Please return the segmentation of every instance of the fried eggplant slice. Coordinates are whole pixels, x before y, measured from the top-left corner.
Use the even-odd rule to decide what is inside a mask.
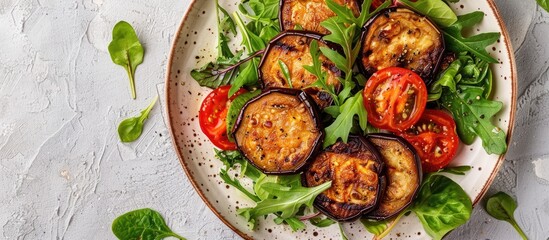
[[[289,88],[290,86],[280,66],[279,61],[283,62],[288,68],[292,87],[296,89],[302,89],[312,96],[315,102],[322,108],[329,106],[332,101],[331,95],[317,87],[308,87],[317,80],[316,76],[306,70],[303,66],[309,66],[313,65],[312,58],[310,52],[310,44],[312,40],[317,40],[320,47],[329,47],[328,43],[322,40],[322,36],[314,33],[303,31],[286,31],[274,38],[269,44],[262,58],[259,68],[259,79],[264,89],[275,87]],[[326,84],[333,85],[337,92],[341,84],[337,78],[341,76],[341,71],[334,66],[336,65],[320,54],[320,60],[327,77]]]
[[[411,204],[417,193],[421,184],[422,175],[420,158],[413,147],[404,139],[395,135],[389,134],[383,134],[371,134],[366,137],[379,151],[385,164],[385,175],[387,179],[387,185],[384,193],[377,208],[367,214],[367,218],[382,220],[395,216]]]
[[[317,186],[328,181],[332,181],[332,186],[317,197],[314,202],[316,208],[331,218],[340,221],[345,221],[352,220],[375,208],[384,189],[383,162],[379,153],[375,147],[367,140],[362,137],[356,136],[350,136],[347,144],[339,141],[327,149],[318,154],[305,171],[302,177],[304,185],[311,187]]]
[[[362,46],[359,66],[366,76],[370,76],[377,71],[389,67],[400,67],[409,69],[415,72],[425,81],[430,81],[437,70],[445,48],[443,37],[439,29],[428,19],[408,9],[402,8],[390,8],[381,12],[373,18],[366,24],[362,37]]]
[[[317,107],[309,95],[300,90],[292,89],[273,88],[263,93],[246,103],[239,115],[233,133],[237,147],[252,164],[266,174],[289,174],[298,172],[314,155],[322,145],[324,134],[320,125]]]
[[[327,34],[330,32],[320,25],[321,22],[336,15],[333,11],[328,8],[325,0],[280,0],[279,20],[282,30],[292,30],[296,29],[296,26],[300,26],[304,30],[315,32],[322,34]],[[360,10],[358,2],[355,0],[334,0],[337,4],[346,6],[351,9],[354,15],[358,17]]]

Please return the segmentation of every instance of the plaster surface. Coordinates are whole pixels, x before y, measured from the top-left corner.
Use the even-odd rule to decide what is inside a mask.
[[[164,76],[171,42],[177,27],[190,2],[172,0],[0,0],[0,239],[115,239],[110,228],[113,219],[127,211],[147,207],[159,210],[173,230],[189,239],[240,239],[205,206],[188,181],[172,148],[171,141],[162,115],[163,103],[158,104],[153,110],[140,139],[130,144],[121,144],[115,131],[119,122],[146,107],[156,94],[163,96]],[[511,194],[519,203],[515,217],[530,239],[549,239],[549,103],[549,47],[546,42],[549,35],[549,14],[535,4],[534,0],[495,0],[511,36],[518,68],[518,104],[514,133],[506,160],[488,194],[503,191]],[[122,19],[133,25],[146,51],[144,62],[136,70],[137,100],[131,100],[126,73],[123,68],[113,64],[107,51],[113,25]],[[474,210],[470,221],[449,235],[446,239],[520,239],[508,223],[492,219],[479,204]]]

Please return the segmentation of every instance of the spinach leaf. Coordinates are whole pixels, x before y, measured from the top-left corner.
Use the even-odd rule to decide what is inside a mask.
[[[323,219],[319,217],[315,217],[310,219],[309,218],[309,222],[313,225],[317,227],[323,228],[326,227],[330,226],[337,222],[329,218],[325,218]]]
[[[180,236],[172,231],[166,224],[161,215],[157,212],[148,208],[135,210],[124,214],[115,219],[112,224],[112,230],[114,234],[118,239],[123,240],[159,239],[163,239],[167,237],[174,237],[181,240],[185,240],[185,238]]]
[[[512,197],[507,194],[503,192],[499,192],[494,195],[488,198],[486,205],[486,209],[489,215],[499,220],[506,221],[510,223],[524,240],[528,239],[524,232],[517,223],[514,217],[514,213],[517,207],[517,203],[513,199]]]
[[[441,239],[445,234],[454,229],[467,222],[470,217],[472,210],[472,203],[466,192],[462,189],[460,185],[456,183],[449,178],[442,175],[433,174],[427,176],[421,187],[418,195],[411,209],[419,218],[427,233],[435,239]]]
[[[148,117],[150,112],[158,99],[158,94],[154,99],[152,103],[144,110],[143,110],[139,116],[126,119],[121,122],[118,127],[118,131],[119,137],[122,142],[132,142],[138,139],[142,133],[143,127],[145,121]]]
[[[449,167],[442,169],[437,172],[441,173],[443,172],[447,173],[450,173],[456,175],[465,175],[466,172],[470,171],[472,167],[470,166],[458,166],[454,167]]]
[[[244,216],[248,221],[272,213],[280,213],[281,218],[286,219],[294,216],[302,206],[312,207],[313,202],[317,195],[323,192],[331,186],[331,181],[311,188],[307,188],[300,186],[295,186],[291,187],[282,185],[283,184],[269,182],[262,185],[262,189],[275,197],[266,199],[265,199],[257,203],[256,207],[250,208],[242,208],[237,211],[239,215]]]
[[[423,0],[419,1],[403,0],[398,0],[402,3],[415,11],[420,13],[428,17],[436,23],[442,27],[446,27],[450,26],[455,23],[458,19],[454,12],[452,10],[446,3],[441,0]]]
[[[124,21],[120,21],[114,26],[112,34],[112,40],[108,47],[109,52],[112,60],[115,64],[122,66],[126,69],[130,82],[131,95],[134,100],[136,98],[136,94],[134,77],[137,66],[143,62],[144,50],[132,26],[128,23]]]
[[[548,12],[549,12],[549,0],[536,0],[539,5]]]
[[[353,126],[354,116],[358,114],[358,119],[360,127],[363,131],[366,130],[367,124],[367,113],[364,106],[363,100],[362,91],[359,91],[358,93],[346,100],[344,104],[340,108],[340,113],[332,124],[325,129],[326,135],[324,142],[324,148],[333,144],[340,138],[346,143],[348,139],[349,132]]]
[[[500,38],[500,33],[495,32],[487,33],[483,33],[469,37],[464,37],[461,31],[465,28],[471,27],[481,22],[484,16],[484,13],[480,11],[470,13],[458,17],[458,20],[453,24],[443,29],[443,34],[448,50],[456,52],[469,52],[481,59],[489,63],[497,63],[498,61],[489,55],[486,49],[488,46],[496,42]]]
[[[492,117],[501,110],[503,104],[498,101],[487,100],[481,97],[484,89],[470,86],[459,86],[458,91],[454,92],[446,90],[444,91],[440,100],[442,106],[451,112],[455,120],[459,137],[465,144],[471,144],[477,135],[481,138],[483,147],[488,154],[502,154],[506,152],[507,148],[506,139],[506,135],[504,131],[491,123]]]
[[[227,131],[227,135],[231,141],[233,140],[232,131],[232,130],[240,112],[244,105],[251,99],[256,96],[260,94],[262,92],[259,90],[255,90],[257,91],[247,92],[237,96],[234,100],[232,100],[229,106],[226,119]]]

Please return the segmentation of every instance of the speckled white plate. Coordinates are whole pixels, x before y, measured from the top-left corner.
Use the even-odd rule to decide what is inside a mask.
[[[259,221],[259,225],[255,231],[249,230],[244,219],[236,214],[236,207],[254,206],[253,202],[249,200],[237,190],[225,184],[218,175],[221,164],[214,156],[213,146],[201,131],[198,122],[198,112],[201,101],[212,90],[199,86],[190,76],[190,70],[215,59],[217,42],[214,0],[201,1],[195,0],[184,17],[176,33],[169,59],[166,80],[166,102],[169,125],[173,143],[180,161],[189,179],[203,200],[224,223],[244,238],[263,239],[340,239],[339,232],[336,224],[326,228],[318,228],[309,224],[306,230],[294,232],[287,226],[274,224],[271,217]],[[516,73],[513,54],[507,32],[492,0],[463,0],[452,6],[459,15],[480,9],[486,13],[484,21],[476,27],[475,32],[502,32],[502,37],[488,51],[501,63],[492,67],[494,74],[494,99],[504,102],[504,109],[493,120],[507,132],[509,139],[512,129],[515,109]],[[471,146],[464,146],[459,150],[457,158],[453,161],[453,165],[469,165],[475,167],[464,176],[451,176],[465,189],[475,204],[481,199],[496,175],[505,156],[487,155],[481,145],[481,141],[477,139]],[[419,239],[428,238],[416,216],[412,215],[403,218],[387,239],[404,238]],[[344,223],[345,230],[351,239],[359,239],[369,238],[370,234],[358,223]],[[237,0],[228,0],[221,3],[233,10],[236,5]]]

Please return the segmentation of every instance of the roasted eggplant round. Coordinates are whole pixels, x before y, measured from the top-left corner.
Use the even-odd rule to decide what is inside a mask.
[[[281,62],[287,66],[292,88],[298,89],[302,89],[313,97],[314,101],[322,108],[329,106],[332,101],[331,95],[317,87],[308,87],[317,80],[316,76],[306,70],[303,66],[309,65],[313,65],[312,58],[310,52],[310,44],[312,40],[317,40],[320,47],[329,47],[328,43],[322,40],[322,36],[314,33],[303,31],[287,31],[280,34],[271,41],[266,49],[259,66],[259,79],[263,88],[280,87],[289,88],[290,84],[286,78],[281,67]],[[320,59],[322,65],[322,69],[327,73],[327,84],[334,86],[336,90],[340,88],[340,83],[338,79],[342,74],[340,70],[330,61],[321,54]]]
[[[279,20],[282,30],[292,30],[296,29],[296,26],[300,26],[304,30],[316,32],[323,34],[327,34],[330,32],[320,25],[321,22],[336,15],[333,11],[328,8],[325,0],[280,0]],[[354,15],[357,16],[360,14],[359,5],[356,0],[334,0],[337,4],[346,6],[352,10]]]
[[[316,208],[331,218],[340,221],[352,220],[375,208],[384,189],[385,178],[383,174],[384,165],[381,156],[377,150],[369,141],[362,137],[356,136],[350,136],[347,144],[339,141],[327,149],[317,155],[305,171],[302,177],[304,186],[313,187],[329,181],[333,181],[331,187],[317,196],[314,202]]]
[[[266,174],[286,174],[298,172],[319,149],[322,145],[324,132],[320,126],[317,107],[312,99],[304,91],[293,89],[273,88],[254,98],[244,105],[240,113],[233,130],[233,135],[238,148],[253,165]]]
[[[385,164],[385,175],[387,179],[387,185],[377,208],[367,214],[367,218],[379,220],[387,219],[399,213],[407,207],[413,200],[420,187],[422,178],[421,161],[413,146],[412,146],[404,139],[395,135],[389,134],[371,134],[366,137],[379,151]]]
[[[368,76],[379,70],[389,67],[400,67],[409,69],[417,73],[425,81],[430,81],[435,73],[444,51],[444,39],[439,29],[427,18],[405,8],[390,8],[379,13],[366,24],[362,36],[362,47],[359,68]]]

